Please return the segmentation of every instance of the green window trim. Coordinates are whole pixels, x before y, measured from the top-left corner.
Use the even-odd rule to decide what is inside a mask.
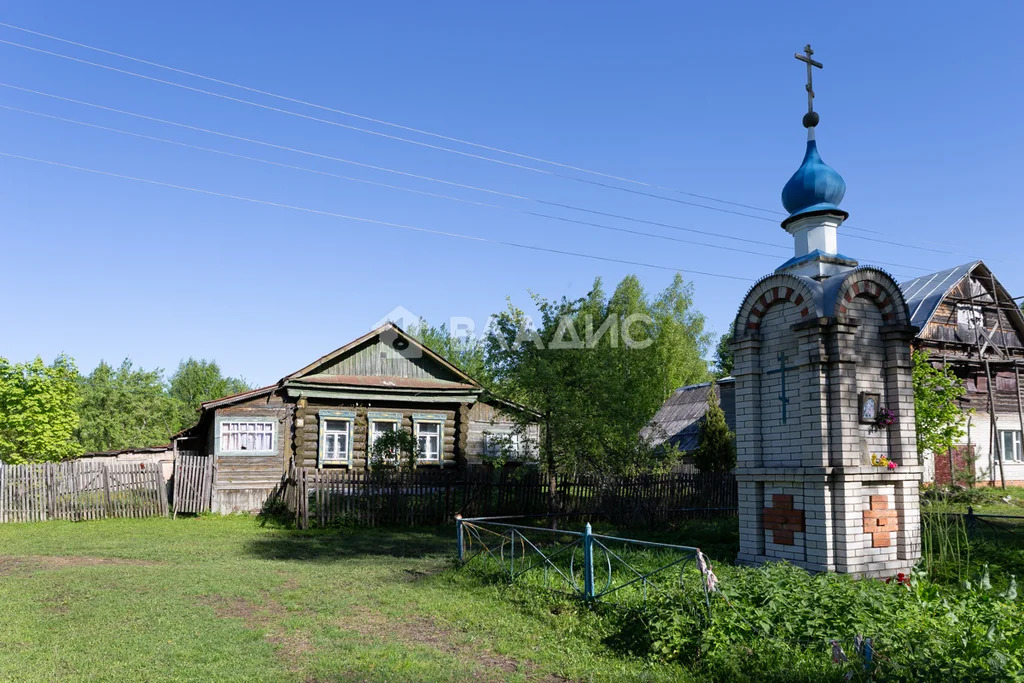
[[[321,409],[318,413],[318,440],[317,467],[322,469],[325,465],[334,466],[344,466],[351,467],[353,462],[354,440],[355,412],[350,410]],[[337,443],[338,436],[343,432],[336,430],[327,430],[327,422],[344,422],[347,426],[345,432],[345,458],[326,458],[327,444],[329,439]]]
[[[422,457],[418,451],[416,460],[418,464],[435,464],[443,467],[444,463],[444,444],[446,421],[446,415],[442,413],[416,413],[412,415],[413,429],[413,435],[416,440],[418,450],[419,450],[420,430],[421,425],[429,424],[434,425],[438,425],[437,435],[437,458],[430,458]],[[430,434],[425,438],[429,439]]]
[[[219,415],[215,418],[214,431],[214,456],[242,457],[249,456],[270,456],[280,453],[278,443],[279,431],[278,427],[279,419],[277,415],[259,416],[245,416]],[[271,424],[271,442],[273,446],[271,449],[248,449],[228,450],[222,449],[223,427],[224,423],[245,424]]]

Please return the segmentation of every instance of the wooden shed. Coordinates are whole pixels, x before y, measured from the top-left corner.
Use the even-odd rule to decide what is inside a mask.
[[[272,385],[203,404],[199,423],[175,436],[175,450],[195,452],[213,458],[212,510],[222,512],[258,510],[279,483],[291,460],[299,467],[368,469],[371,445],[382,433],[403,428],[415,436],[419,449],[416,467],[439,469],[463,468],[481,464],[500,439],[504,452],[514,443],[514,456],[526,460],[535,458],[540,426],[531,423],[525,430],[517,428],[525,408],[487,395],[481,384],[390,322],[316,360]]]

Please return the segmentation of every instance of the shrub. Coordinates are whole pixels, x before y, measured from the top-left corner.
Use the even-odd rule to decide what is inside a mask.
[[[698,445],[694,453],[694,463],[701,472],[722,472],[732,470],[736,464],[736,456],[734,435],[729,428],[717,394],[715,384],[711,384],[707,401],[708,407],[704,417],[699,426]]]
[[[924,575],[912,575],[904,583],[862,579],[830,573],[814,575],[788,564],[772,564],[758,569],[722,567],[719,571],[724,594],[714,596],[710,624],[702,629],[689,612],[677,607],[693,598],[679,594],[661,597],[654,605],[650,625],[652,655],[679,662],[706,678],[717,680],[843,680],[848,673],[855,679],[888,678],[903,680],[1003,680],[1021,676],[1024,669],[1024,610],[1010,593],[986,587],[986,581],[976,581],[965,588],[945,587],[928,580]],[[854,638],[859,635],[873,638],[875,656],[870,666],[855,653]],[[832,663],[830,640],[837,640],[850,660],[845,663]]]

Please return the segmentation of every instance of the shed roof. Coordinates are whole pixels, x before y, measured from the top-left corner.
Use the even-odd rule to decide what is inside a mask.
[[[734,378],[724,378],[713,384],[709,382],[681,387],[668,398],[641,433],[642,438],[651,441],[666,441],[684,451],[692,451],[697,447],[700,422],[706,413],[708,396],[713,387],[721,400],[721,384],[733,384]]]

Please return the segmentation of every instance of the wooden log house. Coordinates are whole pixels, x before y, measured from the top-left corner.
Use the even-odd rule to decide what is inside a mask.
[[[174,436],[175,451],[193,451],[213,458],[212,509],[215,513],[258,510],[278,485],[292,459],[298,467],[362,470],[371,466],[369,455],[373,441],[385,432],[401,428],[415,435],[419,448],[417,468],[452,469],[478,465],[500,448],[506,451],[511,443],[519,459],[535,459],[540,425],[533,423],[521,434],[514,416],[529,410],[487,394],[481,384],[390,322],[282,378],[276,384],[203,403],[198,424]]]
[[[1024,422],[1024,399],[1020,383],[1024,373],[1024,318],[1016,301],[982,261],[976,261],[901,283],[913,324],[919,328],[914,344],[915,348],[928,351],[933,365],[951,367],[965,383],[967,392],[962,402],[963,409],[969,412],[966,433],[960,443],[947,453],[928,454],[926,474],[941,482],[950,482],[950,472],[969,468],[973,459],[975,474],[980,483],[999,484],[1005,478],[1007,485],[1024,485],[1024,455],[1022,451],[1022,426]]]

